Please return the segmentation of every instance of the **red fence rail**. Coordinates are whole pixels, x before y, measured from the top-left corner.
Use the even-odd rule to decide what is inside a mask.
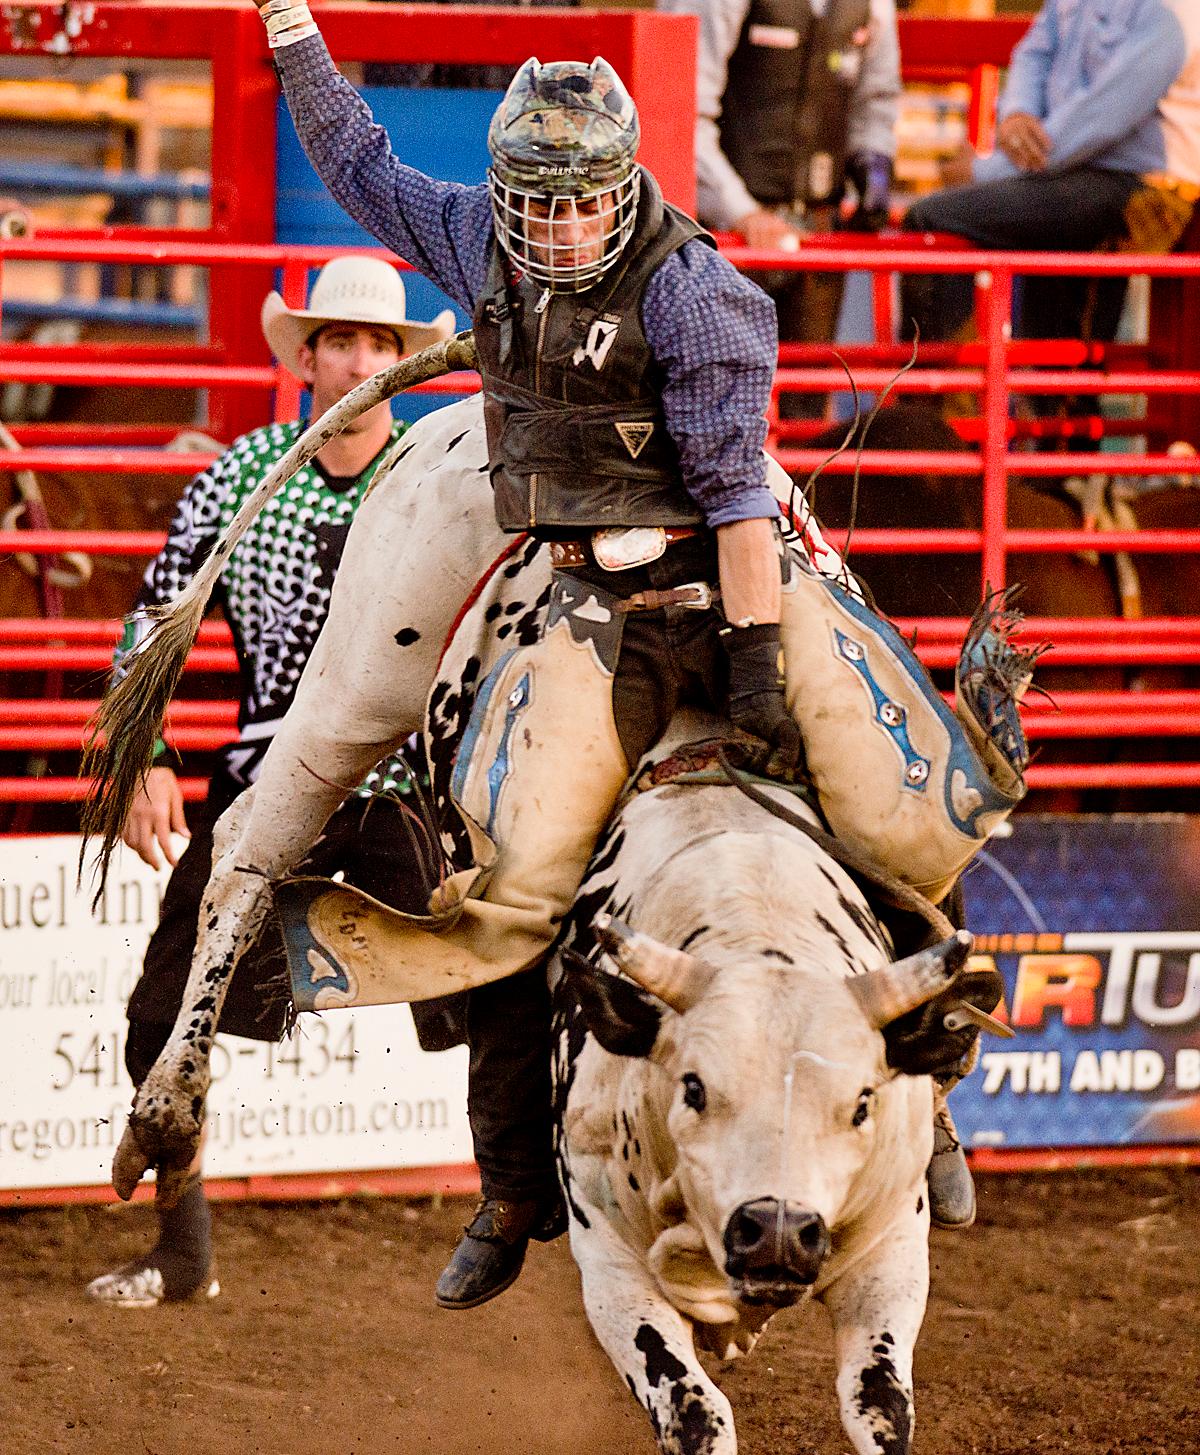
[[[1194,554],[1200,550],[1200,530],[1116,531],[1012,529],[1007,522],[1008,481],[1013,474],[1050,477],[1098,470],[1129,475],[1200,473],[1200,465],[1158,452],[1031,454],[1015,449],[1008,404],[1015,393],[1123,393],[1200,396],[1200,371],[1155,369],[1142,348],[1011,341],[1013,279],[1027,273],[1101,276],[1137,271],[1168,279],[1200,277],[1199,258],[982,253],[925,238],[861,239],[824,239],[793,256],[730,246],[727,253],[738,266],[872,272],[879,277],[902,272],[969,272],[976,278],[982,336],[978,344],[929,346],[899,384],[900,392],[937,394],[960,389],[978,394],[982,411],[969,432],[977,448],[953,453],[866,451],[859,462],[864,474],[930,472],[978,479],[983,512],[980,530],[857,530],[853,537],[856,556],[905,553],[979,554],[981,580],[1003,584],[1012,552],[1051,554],[1083,550]],[[119,627],[115,621],[0,620],[0,672],[89,674],[86,701],[0,698],[0,752],[76,751]],[[45,350],[5,343],[0,346],[0,380],[96,384],[116,379],[158,389],[204,385],[258,393],[265,416],[288,417],[297,407],[295,382],[274,368],[225,364],[205,349],[184,365],[147,350],[131,357],[109,345]],[[0,458],[5,469],[189,476],[211,459],[206,453],[166,453],[167,426],[36,426],[17,427],[18,450]],[[0,288],[5,264],[15,258],[278,269],[286,297],[304,298],[308,274],[337,250],[154,241],[37,239],[0,242]],[[1193,667],[1200,664],[1200,615],[1135,621],[1056,619],[1029,622],[1028,640],[1054,640],[1057,666]],[[1173,738],[1194,744],[1200,693],[1064,693],[1057,713],[1033,702],[1025,718],[1034,739]],[[160,549],[161,532],[0,530],[0,561],[14,553],[145,557]],[[207,750],[229,740],[235,728],[231,705],[196,700],[178,704],[169,721],[169,739],[180,749]],[[786,347],[776,389],[836,392],[845,388],[845,375],[829,349],[809,345]],[[900,623],[931,669],[952,666],[967,625],[964,619],[931,617]],[[884,339],[839,348],[859,388],[876,390],[887,383],[908,351]],[[1183,761],[1122,764],[1122,781],[1160,787],[1200,786],[1200,756],[1188,747]],[[79,781],[55,775],[38,779],[0,778],[0,801],[44,802],[75,799]],[[1041,786],[1086,786],[1111,782],[1112,770],[1101,764],[1034,764],[1030,781]],[[206,623],[188,672],[231,672],[235,664],[227,629]],[[792,471],[808,470],[825,458],[780,427],[772,442],[777,457]],[[436,386],[457,393],[478,385],[473,376],[457,376]],[[842,458],[827,467],[833,474],[855,469],[855,461]]]

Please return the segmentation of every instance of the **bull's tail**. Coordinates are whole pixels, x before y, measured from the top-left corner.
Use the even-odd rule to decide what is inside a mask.
[[[121,675],[110,687],[89,727],[80,771],[93,779],[81,813],[80,872],[90,838],[99,836],[97,896],[102,892],[110,860],[134,799],[148,771],[165,716],[218,577],[240,539],[274,494],[353,419],[396,394],[446,373],[476,367],[473,333],[464,332],[401,360],[356,387],[303,433],[249,496],[187,588],[170,605],[150,611],[156,622],[151,632],[127,660]]]

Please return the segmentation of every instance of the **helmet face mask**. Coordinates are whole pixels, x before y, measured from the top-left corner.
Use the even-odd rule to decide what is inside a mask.
[[[532,58],[520,69],[492,121],[488,141],[493,163],[488,173],[496,238],[517,269],[554,292],[579,292],[591,286],[616,263],[633,232],[640,190],[640,172],[635,159],[639,136],[636,108],[616,73],[599,57],[589,65],[575,61],[543,64]]]
[[[640,173],[636,170],[615,187],[577,197],[521,190],[503,185],[492,170],[489,179],[497,238],[519,272],[555,292],[575,293],[587,289],[615,264],[633,232],[640,189]]]

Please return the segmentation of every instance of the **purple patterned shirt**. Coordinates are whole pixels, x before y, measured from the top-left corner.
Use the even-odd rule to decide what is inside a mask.
[[[765,481],[765,416],[777,355],[777,327],[773,302],[707,245],[693,240],[669,256],[649,280],[643,300],[642,329],[665,378],[661,401],[667,427],[679,450],[683,481],[712,527],[746,519],[777,516],[778,506]],[[353,87],[337,71],[320,36],[313,36],[273,52],[298,135],[318,175],[348,215],[470,311],[483,286],[493,231],[491,205],[486,186],[440,181],[404,165],[394,155],[387,135]]]

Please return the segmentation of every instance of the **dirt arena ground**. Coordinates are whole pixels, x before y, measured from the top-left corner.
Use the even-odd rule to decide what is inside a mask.
[[[128,1313],[92,1307],[81,1296],[86,1279],[146,1245],[151,1215],[145,1207],[0,1214],[0,1450],[5,1455],[87,1452],[91,1455],[425,1455],[653,1455],[648,1426],[589,1335],[566,1242],[533,1249],[523,1280],[500,1300],[470,1314],[444,1314],[431,1303],[432,1284],[464,1216],[465,1206],[358,1199],[333,1205],[225,1205],[215,1212],[215,1239],[223,1292],[215,1302]],[[1200,1450],[1200,1355],[1197,1250],[1200,1245],[1200,1168],[1129,1173],[994,1177],[982,1181],[980,1221],[969,1235],[933,1235],[933,1291],[917,1359],[918,1451],[925,1455],[1187,1455]],[[753,1356],[719,1375],[735,1407],[744,1455],[846,1455],[834,1401],[829,1333],[822,1312],[804,1308],[777,1318]]]

